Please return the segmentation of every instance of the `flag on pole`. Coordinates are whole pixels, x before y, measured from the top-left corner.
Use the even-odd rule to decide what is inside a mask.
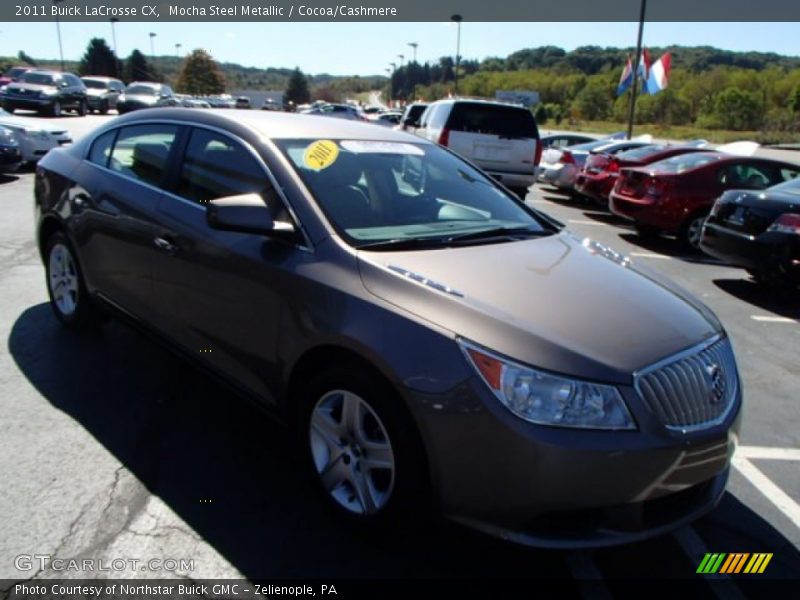
[[[671,56],[668,51],[658,59],[652,66],[645,84],[645,92],[652,95],[661,91],[667,87],[669,74],[671,67]]]
[[[623,94],[632,84],[633,80],[633,71],[632,62],[629,54],[627,59],[627,63],[622,72],[616,92],[616,95],[619,96]]]
[[[651,58],[649,53],[647,49],[643,47],[638,67],[636,73],[637,77],[643,82],[647,81],[649,74],[651,62]]]

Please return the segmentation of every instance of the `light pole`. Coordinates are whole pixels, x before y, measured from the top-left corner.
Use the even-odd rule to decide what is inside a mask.
[[[396,71],[397,67],[396,63],[392,62],[389,64],[392,70],[390,77],[390,106],[392,105],[394,96],[394,78]]]
[[[397,55],[401,62],[401,67],[402,69],[404,65],[404,61],[405,57],[403,54],[399,54]]]
[[[637,42],[636,57],[633,72],[633,81],[631,91],[631,96],[629,106],[628,126],[627,135],[628,139],[632,138],[637,89],[639,64],[641,60],[643,28],[646,8],[646,0],[641,0],[639,25]],[[644,76],[647,77],[645,72]]]
[[[454,87],[454,95],[458,95],[458,80],[460,57],[460,41],[461,23],[463,19],[460,14],[455,14],[451,16],[451,20],[456,23],[457,27],[457,42],[455,62]]]
[[[412,47],[413,51],[413,62],[416,63],[417,61],[417,53],[418,43],[414,42],[406,44],[411,47]]]
[[[56,11],[57,38],[58,38],[61,71],[65,71],[65,65],[64,61],[62,41],[60,29],[60,22],[58,14],[58,11]],[[54,6],[66,0],[52,0]]]
[[[112,35],[112,39],[114,50],[114,73],[116,77],[120,77],[119,60],[115,30],[115,24],[120,20],[115,17],[111,17],[110,20]]]
[[[149,32],[151,55],[151,61],[154,57],[154,38],[155,38],[157,34],[153,32]]]
[[[179,59],[180,57],[180,50],[182,46],[182,44],[180,43],[176,43],[175,45],[176,55]]]

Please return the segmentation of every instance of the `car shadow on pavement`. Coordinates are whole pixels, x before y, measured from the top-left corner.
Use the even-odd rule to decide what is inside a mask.
[[[23,375],[54,408],[67,414],[107,449],[149,492],[159,497],[199,536],[248,579],[261,578],[572,578],[569,553],[525,548],[474,533],[458,526],[438,523],[397,534],[355,532],[333,516],[316,496],[316,491],[303,474],[295,452],[293,436],[247,402],[126,325],[113,321],[95,333],[78,335],[62,329],[46,303],[26,309],[14,323],[8,342],[9,351]],[[688,557],[671,535],[590,554],[608,578],[653,577],[696,579],[696,557]],[[733,508],[738,523],[746,522],[745,541],[759,540],[762,545],[786,539],[759,516],[727,494],[720,507]],[[719,535],[728,542],[730,523],[716,512],[699,522],[710,528],[710,540]],[[800,574],[800,555],[785,552],[782,559],[794,575]],[[711,549],[715,551],[748,551],[751,547],[733,543]],[[576,592],[559,582],[559,590],[570,596]],[[57,446],[57,440],[46,438],[49,449]],[[74,515],[63,515],[65,527]],[[87,555],[103,549],[90,548]]]
[[[295,452],[293,436],[264,413],[127,325],[112,321],[96,333],[79,335],[63,330],[46,303],[28,308],[14,323],[7,346],[22,373],[49,403],[75,420],[102,445],[153,494],[161,498],[186,524],[247,578],[285,577],[512,577],[569,577],[569,571],[560,554],[513,546],[453,525],[436,523],[427,528],[398,535],[355,533],[328,511],[305,476]],[[65,525],[73,517],[64,514]]]
[[[0,173],[0,186],[7,183],[11,183],[19,180],[19,177],[13,174],[5,173]]]
[[[625,219],[607,211],[598,206],[593,206],[592,208],[586,209],[582,212],[583,216],[599,222],[628,230],[632,229],[632,223]]]
[[[729,267],[729,265],[710,256],[697,249],[688,246],[678,239],[664,235],[658,235],[651,237],[642,237],[636,232],[619,232],[619,237],[625,241],[640,248],[644,251],[664,255],[690,263],[710,265],[724,267]]]
[[[740,279],[716,279],[712,282],[723,291],[743,301],[760,308],[784,317],[800,320],[800,288],[778,288],[760,285],[748,278],[746,272],[742,270]]]

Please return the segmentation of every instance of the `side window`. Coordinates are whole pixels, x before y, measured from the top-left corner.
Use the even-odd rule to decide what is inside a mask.
[[[191,134],[182,165],[178,187],[178,195],[200,204],[205,204],[211,200],[227,196],[251,193],[260,194],[270,209],[274,220],[286,222],[289,218],[264,169],[252,155],[237,142],[224,135],[195,127]]]
[[[796,170],[788,168],[781,168],[780,171],[780,178],[776,183],[787,181],[797,178],[800,174],[800,170]]]
[[[158,187],[163,179],[170,150],[175,140],[178,128],[174,125],[160,124],[149,124],[123,127],[120,131],[108,165],[110,169]]]
[[[720,181],[726,188],[764,189],[770,186],[772,181],[775,177],[769,168],[756,164],[738,163],[740,164],[729,165],[720,169],[719,176]]]
[[[108,160],[110,156],[114,141],[118,131],[117,129],[107,132],[96,138],[91,147],[88,157],[89,161],[98,165],[105,167],[108,165]]]
[[[426,128],[428,120],[433,108],[429,105],[422,113],[419,120],[419,128]]]

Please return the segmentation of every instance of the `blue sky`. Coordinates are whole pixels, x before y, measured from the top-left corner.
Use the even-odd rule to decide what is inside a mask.
[[[308,73],[355,74],[384,74],[390,62],[400,62],[397,54],[404,54],[407,61],[413,53],[407,42],[418,42],[418,60],[422,62],[455,52],[455,25],[450,23],[140,23],[123,21],[116,24],[118,52],[125,57],[136,47],[146,54],[150,53],[150,32],[156,33],[154,44],[156,54],[175,54],[175,43],[182,43],[182,54],[194,48],[205,48],[218,60],[259,67],[299,67]],[[477,23],[463,22],[461,56],[471,59],[482,59],[488,56],[505,56],[518,49],[543,45],[556,45],[569,50],[580,45],[635,46],[637,23]],[[800,56],[800,38],[797,34],[798,23],[646,23],[643,42],[648,46],[681,45],[709,45],[737,51],[770,51],[793,56]],[[58,46],[54,23],[19,23],[1,22],[0,27],[0,55],[16,55],[19,49],[39,58],[58,58]],[[111,25],[105,23],[61,23],[65,59],[79,59],[90,37],[104,37],[111,43]]]

